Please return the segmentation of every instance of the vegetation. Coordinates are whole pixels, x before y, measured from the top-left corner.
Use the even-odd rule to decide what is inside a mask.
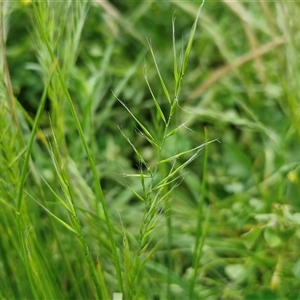
[[[300,131],[299,19],[300,7],[296,2],[275,1],[237,2],[161,1],[20,1],[0,2],[1,67],[0,80],[0,249],[0,299],[296,299],[300,299],[300,182],[299,153]]]

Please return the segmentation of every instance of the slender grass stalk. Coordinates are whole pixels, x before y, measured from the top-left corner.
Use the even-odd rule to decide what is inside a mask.
[[[77,114],[74,105],[63,77],[59,65],[56,70],[57,76],[68,102],[74,122],[78,132],[91,167],[94,179],[94,183],[96,198],[96,212],[99,217],[99,204],[101,204],[104,214],[111,244],[111,248],[115,267],[117,276],[118,284],[120,292],[123,292],[123,287],[121,271],[119,259],[117,252],[117,248],[116,243],[114,237],[114,233],[107,206],[104,197],[101,185],[99,176],[96,169],[95,163],[87,143]],[[47,37],[44,26],[39,15],[39,12],[35,3],[33,3],[34,13],[37,21],[37,25],[46,46],[50,57],[52,61],[55,61],[55,57],[52,49]]]
[[[176,59],[176,55],[174,56],[174,60],[175,88],[175,100],[177,101],[178,99],[181,85],[185,72],[192,47],[193,43],[194,37],[196,30],[200,13],[205,2],[205,0],[203,0],[202,3],[198,9],[197,13],[196,18],[192,27],[188,43],[183,56],[183,60],[181,64],[180,71],[178,72],[179,67],[178,69],[177,63],[175,60]],[[172,23],[173,25],[173,52],[176,53],[175,47],[174,28],[175,20],[174,18]]]
[[[63,199],[55,193],[54,194],[55,196],[67,211],[71,222],[71,226],[54,214],[44,206],[34,199],[44,210],[58,221],[62,225],[67,229],[73,233],[75,233],[78,239],[86,261],[89,269],[96,295],[101,299],[105,299],[109,297],[103,274],[101,272],[101,267],[99,261],[97,264],[97,269],[96,269],[91,257],[89,249],[84,237],[83,237],[81,225],[79,220],[77,214],[74,204],[69,177],[67,173],[58,148],[58,144],[55,137],[54,132],[53,133],[54,143],[55,149],[50,148],[49,150],[56,172],[58,180],[65,198]]]
[[[174,17],[172,21],[173,27],[174,74],[175,80],[175,92],[174,99],[171,99],[170,93],[160,72],[150,41],[147,40],[156,70],[159,81],[165,97],[169,104],[169,114],[167,119],[148,81],[145,67],[144,69],[144,77],[147,85],[152,96],[157,113],[156,128],[160,129],[155,138],[145,126],[120,99],[116,98],[129,113],[142,130],[139,134],[146,139],[153,147],[157,157],[157,162],[152,171],[140,152],[126,136],[122,133],[129,143],[138,157],[141,163],[146,166],[150,176],[150,187],[145,188],[144,177],[141,172],[140,177],[144,193],[143,197],[131,189],[134,195],[145,203],[143,219],[140,229],[139,245],[139,249],[134,258],[134,263],[127,262],[126,267],[126,272],[127,284],[131,287],[127,291],[127,297],[133,300],[136,295],[133,290],[135,285],[136,275],[132,279],[130,274],[140,272],[142,267],[138,260],[149,248],[152,235],[157,226],[157,213],[159,204],[164,203],[167,237],[166,241],[168,268],[166,282],[167,280],[166,298],[171,300],[171,275],[173,270],[172,247],[173,243],[172,236],[172,216],[171,193],[176,186],[181,182],[181,171],[199,155],[201,149],[204,145],[199,146],[193,149],[181,152],[169,157],[164,157],[163,151],[167,138],[177,133],[179,129],[185,125],[183,124],[174,129],[169,131],[174,114],[178,105],[179,92],[183,77],[186,69],[199,16],[202,7],[205,1],[203,1],[198,11],[197,16],[192,28],[188,42],[179,71],[176,54],[175,40]],[[176,160],[181,156],[188,153],[192,153],[192,156],[179,166],[175,166]],[[167,167],[167,162],[175,161],[171,168]],[[128,252],[128,244],[124,252]],[[156,177],[160,178],[158,184]],[[162,127],[158,123],[163,122]],[[200,222],[197,227],[201,226]],[[197,249],[197,256],[199,251]]]
[[[4,16],[5,18],[5,9],[4,5],[10,5],[10,2],[6,3],[2,0],[0,3],[0,41],[2,58],[3,68],[4,73],[6,81],[6,87],[8,99],[9,100],[10,110],[13,117],[13,119],[16,125],[19,126],[16,111],[15,104],[12,87],[9,71],[7,60],[6,52],[5,33],[4,22],[5,24]]]
[[[30,158],[32,148],[33,144],[36,134],[41,116],[43,112],[47,97],[47,89],[50,83],[55,70],[57,65],[57,61],[54,61],[54,63],[52,67],[50,78],[44,90],[36,116],[34,121],[32,130],[29,142],[27,148],[21,174],[21,178],[18,190],[17,198],[17,202],[16,209],[17,215],[20,215],[22,203],[24,184]]]
[[[22,168],[20,180],[17,193],[16,210],[16,214],[18,230],[18,234],[23,256],[23,260],[27,271],[28,277],[30,281],[30,286],[34,296],[38,297],[34,282],[33,275],[28,258],[28,254],[26,249],[23,231],[23,226],[21,210],[22,208],[22,203],[24,191],[24,186],[30,158],[32,148],[33,144],[36,134],[40,118],[42,114],[46,100],[47,93],[47,89],[49,85],[53,75],[56,67],[56,63],[54,63],[50,77],[48,83],[45,88],[43,93],[37,113],[34,121],[29,142],[26,151],[24,161]]]
[[[203,169],[202,176],[202,180],[200,190],[200,194],[198,206],[197,220],[195,240],[194,244],[193,263],[193,274],[190,286],[189,298],[194,300],[195,296],[194,292],[196,280],[198,274],[198,270],[205,236],[205,231],[203,228],[203,221],[204,217],[203,212],[205,198],[207,193],[206,192],[207,170],[208,148],[206,147],[205,149]],[[205,140],[208,141],[208,134],[205,128]],[[207,213],[206,218],[208,222],[208,215]]]
[[[167,294],[167,299],[171,299],[171,289],[170,289],[172,281],[171,280],[171,275],[173,268],[172,250],[173,240],[172,219],[172,208],[171,201],[170,197],[167,197],[165,201],[165,215],[167,231],[167,257],[168,263],[167,284],[167,291],[166,296]],[[167,191],[164,191],[165,195],[169,195]]]

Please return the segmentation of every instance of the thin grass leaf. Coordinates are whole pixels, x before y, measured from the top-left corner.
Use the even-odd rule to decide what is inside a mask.
[[[201,149],[199,149],[186,161],[181,165],[173,171],[168,174],[165,178],[158,183],[158,185],[162,185],[179,172],[183,169],[189,164],[197,157],[198,157]]]
[[[156,61],[155,56],[150,42],[147,38],[147,42],[149,46],[150,51],[152,55],[153,59],[160,81],[162,87],[165,95],[169,103],[171,104],[171,99],[168,91],[162,77]]]
[[[156,220],[155,222],[154,220],[151,225],[147,226],[146,227],[144,230],[141,241],[141,245],[145,245],[145,240],[148,238],[155,228],[157,224]],[[149,239],[146,244],[147,246],[150,242],[150,241]],[[142,246],[143,249],[146,246]]]
[[[175,14],[174,12],[172,19],[172,37],[173,47],[174,71],[174,75],[175,83],[179,82],[178,81],[179,76],[178,67],[177,54],[176,47],[175,30]]]
[[[168,199],[170,195],[172,195],[173,192],[175,188],[176,188],[183,182],[184,178],[185,177],[181,175],[176,178],[179,181],[175,184],[165,193],[164,194],[160,199],[158,202],[158,204],[165,202],[166,203],[171,201],[172,200]],[[165,210],[170,209],[172,208],[170,207],[172,206],[168,205]]]
[[[77,235],[75,236],[79,236],[79,233],[76,231],[68,224],[64,221],[59,218],[43,205],[36,199],[30,194],[28,193],[27,192],[28,196],[29,196],[50,215],[55,219],[62,225],[67,229],[73,233]]]
[[[125,104],[125,103],[120,100],[114,93],[113,90],[112,92],[116,98],[122,105],[130,114],[132,117],[139,125],[143,130],[150,140],[155,144],[158,144],[155,141],[155,140],[151,134],[146,128],[135,116]]]
[[[186,128],[190,130],[190,129],[185,126],[186,122],[180,125],[176,128],[168,133],[165,137],[165,139],[166,139],[171,136],[177,133],[182,127]]]
[[[189,296],[192,300],[195,297],[194,292],[200,259],[204,242],[205,232],[202,227],[203,219],[203,210],[204,202],[206,195],[206,191],[207,169],[208,153],[208,149],[206,146],[205,151],[204,158],[203,173],[202,180],[200,188],[200,194],[198,208],[198,212],[196,230],[194,250],[193,257],[193,267],[194,273],[191,282]],[[205,130],[205,140],[208,140],[207,130]],[[209,218],[207,213],[205,223],[207,223]]]
[[[61,198],[53,189],[48,183],[42,175],[41,177],[43,181],[46,185],[57,200],[61,203],[63,207],[69,211],[70,213],[74,213],[73,212],[69,207],[66,202],[62,199]]]
[[[194,37],[196,30],[201,10],[205,2],[205,0],[203,0],[197,12],[196,18],[192,27],[187,46],[183,56],[183,59],[181,67],[179,74],[178,80],[176,81],[175,92],[175,98],[178,99],[178,97],[182,80],[186,70],[187,64],[189,58],[193,43]]]
[[[158,190],[162,190],[163,189],[167,186],[168,186],[172,183],[176,181],[180,182],[179,183],[182,182],[183,178],[183,174],[181,174],[177,176],[169,181],[165,181],[161,184],[155,185],[157,186],[153,187],[152,191]],[[171,192],[169,191],[167,191],[164,195],[167,193]],[[178,183],[174,185],[177,186],[178,186],[178,184]],[[164,199],[164,196],[163,197]]]
[[[5,84],[8,101],[10,108],[10,112],[12,116],[12,118],[14,122],[17,127],[19,126],[16,109],[15,104],[13,89],[11,81],[11,79],[9,71],[9,67],[7,59],[6,48],[7,48],[6,41],[5,15],[5,11],[8,14],[5,10],[5,1],[1,1],[0,6],[0,43],[1,55],[0,62],[4,77],[5,77],[6,84]]]
[[[66,200],[68,204],[68,210],[72,215],[76,215],[76,213],[74,209],[74,205],[73,201],[72,196],[69,189],[70,186],[69,181],[69,177],[66,171],[62,157],[59,150],[58,145],[53,128],[52,124],[50,119],[50,125],[51,127],[54,144],[57,155],[55,155],[55,153],[52,148],[50,141],[49,143],[48,150],[52,159],[53,164],[56,172],[57,178]]]
[[[147,77],[147,73],[146,66],[144,66],[144,77],[148,87],[152,96],[152,98],[154,102],[157,109],[158,113],[162,119],[165,124],[166,124],[166,120],[164,115],[159,105],[155,96],[154,95],[148,80]]]
[[[25,146],[18,154],[18,155],[14,157],[14,159],[10,161],[8,166],[11,168],[18,160],[19,162],[19,160],[24,154],[28,148],[28,146]]]
[[[186,151],[184,151],[168,158],[162,160],[157,163],[160,164],[165,163],[179,158],[183,155],[193,152],[197,151],[216,141],[219,142],[219,140],[218,139],[214,139],[201,145]]]
[[[1,196],[0,198],[0,202],[10,210],[13,212],[15,212],[15,207],[14,205],[7,202],[5,198],[4,200]]]
[[[145,196],[146,194],[145,179],[144,181],[145,175],[143,174],[143,170],[144,169],[140,168],[141,172],[141,183],[143,190]]]
[[[142,132],[137,128],[136,127],[136,132],[143,138],[145,139],[152,145],[159,149],[160,149],[160,146],[155,142],[148,137]]]
[[[152,178],[152,177],[148,175],[138,174],[128,174],[126,173],[121,175],[124,177],[128,177],[141,178]]]
[[[99,284],[102,288],[102,291],[103,299],[107,299],[111,298],[109,296],[108,290],[105,288],[106,284],[104,276],[104,273],[100,263],[99,259],[97,259],[96,266],[96,272],[98,276],[97,277],[99,280]]]
[[[145,56],[146,50],[141,52],[134,63],[130,66],[126,72],[122,77],[118,83],[114,86],[114,94],[119,95],[124,89],[132,77],[137,71],[137,70]],[[97,127],[96,129],[101,127],[101,126],[107,119],[108,118],[116,99],[115,95],[112,94],[108,99],[106,104],[101,111],[100,118],[97,122]],[[105,82],[102,84],[104,85],[107,83]],[[104,70],[103,72],[102,70],[103,74],[105,74]]]
[[[22,169],[20,181],[17,194],[17,204],[16,206],[17,214],[20,214],[22,202],[24,185],[29,162],[32,148],[35,137],[40,119],[46,102],[47,96],[47,90],[50,84],[52,77],[57,66],[57,61],[54,60],[47,85],[45,86],[38,110],[35,119],[31,133],[30,138],[26,152]]]
[[[138,157],[141,163],[142,162],[144,164],[148,171],[149,167],[148,165],[142,156],[130,140],[129,137],[126,136],[123,132],[119,126],[117,126],[123,136],[128,142],[131,146]]]
[[[129,244],[124,226],[121,219],[121,221],[123,236],[124,255],[124,274],[126,286],[125,289],[127,297],[132,295],[131,286],[131,274],[132,264],[131,255],[130,251]]]
[[[144,202],[146,200],[131,188],[128,186],[129,190],[140,200]]]

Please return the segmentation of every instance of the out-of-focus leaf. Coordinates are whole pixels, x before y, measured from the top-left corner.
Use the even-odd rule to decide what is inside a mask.
[[[274,230],[270,228],[266,228],[264,232],[264,237],[266,241],[269,245],[271,247],[275,247],[281,244],[281,240],[277,234]]]
[[[254,227],[250,229],[251,230],[242,235],[242,238],[243,242],[247,249],[251,249],[260,235],[262,230],[263,229],[258,227]]]
[[[230,279],[235,281],[236,280],[237,280],[243,276],[246,270],[244,266],[241,264],[230,264],[232,265],[227,265],[225,268],[225,272]]]
[[[285,197],[287,201],[292,207],[295,211],[300,211],[300,167],[290,171],[287,176],[286,182],[286,186]]]

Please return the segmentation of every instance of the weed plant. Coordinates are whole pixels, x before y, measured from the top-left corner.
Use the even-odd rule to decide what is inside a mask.
[[[298,36],[300,7],[295,3],[240,2],[158,1],[120,2],[96,1],[24,1],[0,2],[1,67],[0,80],[0,204],[0,299],[300,299],[299,279],[300,275],[299,244],[300,230],[299,113]]]

